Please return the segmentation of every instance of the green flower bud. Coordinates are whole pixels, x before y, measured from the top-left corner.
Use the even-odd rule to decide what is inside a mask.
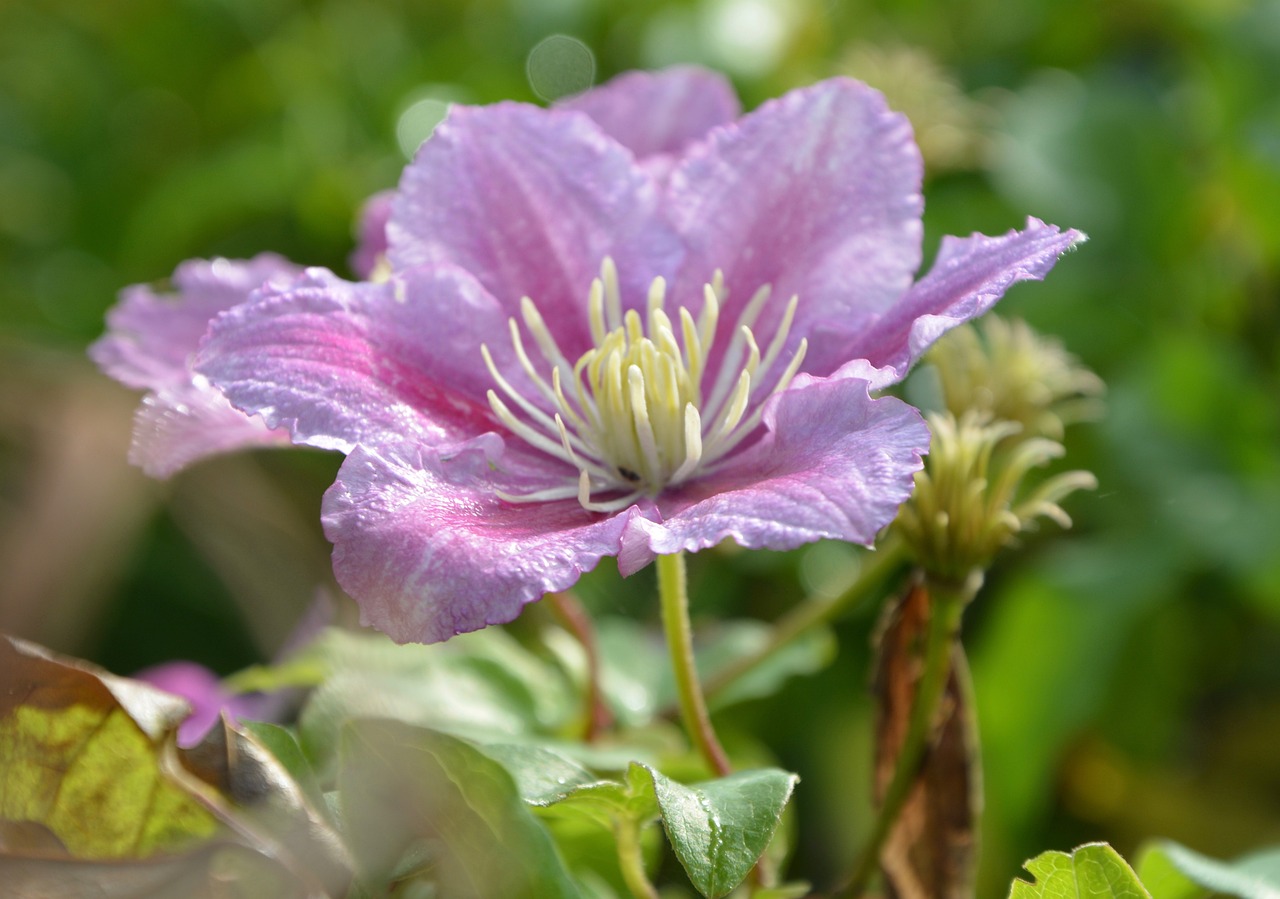
[[[976,324],[957,327],[934,345],[925,360],[936,369],[946,410],[961,418],[971,411],[984,413],[989,420],[1003,420],[1020,424],[1019,437],[1045,436],[1060,441],[1066,424],[1100,417],[1102,407],[1100,397],[1106,388],[1100,378],[1087,369],[1057,341],[1037,334],[1024,322],[987,315]]]
[[[997,552],[1022,532],[1034,528],[1038,518],[1048,518],[1067,529],[1072,521],[1058,503],[1078,489],[1093,489],[1098,484],[1091,472],[1071,471],[1052,476],[1027,491],[1022,485],[1030,471],[1064,455],[1062,444],[1044,437],[1009,440],[1023,429],[1018,422],[991,420],[984,411],[971,410],[958,419],[950,413],[927,415],[933,442],[923,470],[916,474],[914,493],[901,509],[893,525],[921,567],[933,578],[957,584],[988,568]]]

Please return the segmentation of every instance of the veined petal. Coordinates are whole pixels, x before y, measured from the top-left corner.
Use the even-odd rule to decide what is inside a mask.
[[[391,264],[396,271],[420,264],[453,263],[475,274],[482,285],[513,315],[525,295],[534,299],[562,342],[590,346],[588,319],[582,301],[606,256],[613,258],[623,279],[623,296],[642,296],[653,276],[673,271],[681,249],[657,211],[658,193],[655,183],[626,150],[581,113],[504,103],[482,108],[454,107],[404,172],[394,205],[389,231]]]
[[[89,347],[89,356],[110,376],[132,388],[151,389],[180,384],[190,379],[189,362],[214,315],[248,299],[251,292],[268,282],[286,283],[301,273],[304,269],[274,254],[262,254],[249,260],[190,260],[181,264],[173,274],[171,291],[161,291],[149,285],[135,285],[123,290],[119,303],[107,313],[108,333]]]
[[[703,549],[730,537],[744,547],[784,550],[826,537],[871,545],[880,529],[889,523],[912,490],[914,473],[922,467],[921,457],[929,447],[929,430],[916,410],[895,398],[870,399],[866,382],[852,379],[817,379],[801,376],[793,387],[770,400],[764,410],[765,435],[720,472],[689,485],[688,489],[657,499],[662,521],[633,518],[624,534],[618,566],[625,575],[637,570],[658,554]]]
[[[432,446],[467,439],[490,429],[494,423],[485,394],[491,383],[478,349],[482,340],[505,331],[505,319],[497,302],[467,273],[449,266],[412,271],[384,283],[349,283],[319,268],[286,289],[267,290],[215,320],[195,364],[242,411],[261,414],[270,426],[288,427],[295,442],[348,452],[359,442],[374,446],[410,439]],[[494,354],[508,362],[500,345]]]
[[[247,415],[232,407],[225,397],[202,378],[149,393],[144,399],[136,414],[129,460],[151,477],[168,478],[187,466],[210,456],[241,449],[289,446],[290,439],[287,431],[268,428],[261,418]]]
[[[520,484],[493,472],[491,461],[502,449],[474,444],[446,457],[424,450],[408,458],[358,447],[347,457],[332,488],[325,495],[322,518],[327,537],[334,543],[334,570],[340,585],[360,603],[362,623],[376,627],[399,642],[437,642],[458,634],[514,619],[525,604],[551,592],[567,589],[604,556],[617,554],[622,529],[638,512],[633,509],[609,518],[585,511],[575,500],[512,505],[495,497],[494,484],[519,492]]]
[[[558,107],[584,112],[594,120],[604,132],[630,150],[639,160],[661,155],[678,154],[690,144],[702,138],[714,127],[734,121],[740,115],[740,105],[732,86],[720,73],[692,66],[678,66],[655,72],[634,71],[623,74],[603,85],[558,103]]]
[[[946,331],[989,310],[1012,284],[1027,279],[1041,280],[1062,254],[1086,238],[1078,231],[1060,229],[1030,217],[1026,229],[995,237],[974,234],[967,238],[944,237],[937,259],[928,274],[911,288],[901,301],[867,329],[849,334],[845,358],[855,360],[841,369],[841,375],[870,377],[876,389],[901,379],[926,349]],[[871,374],[858,360],[864,360],[879,371]]]
[[[835,320],[853,329],[888,309],[907,290],[921,259],[922,163],[906,118],[889,111],[879,93],[857,82],[835,78],[762,105],[735,124],[712,132],[705,142],[694,147],[669,178],[667,207],[689,249],[675,296],[693,297],[716,269],[723,270],[730,294],[722,318],[733,322],[758,287],[771,283],[775,297],[800,296],[790,342],[809,336],[806,371],[825,375],[847,360],[838,341],[830,341],[821,326]],[[784,303],[766,308],[758,330],[768,333],[782,315]]]

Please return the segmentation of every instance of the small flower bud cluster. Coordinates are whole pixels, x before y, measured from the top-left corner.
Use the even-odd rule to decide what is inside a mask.
[[[921,567],[933,577],[957,584],[988,567],[998,551],[1044,517],[1070,528],[1071,520],[1059,503],[1076,490],[1096,488],[1096,478],[1084,470],[1057,474],[1026,490],[1023,485],[1030,473],[1065,454],[1060,439],[1065,423],[1096,415],[1102,382],[1055,343],[1042,339],[1023,323],[1008,323],[988,316],[981,333],[967,325],[940,342],[930,358],[939,370],[948,411],[927,415],[933,438],[924,470],[917,473],[914,494],[902,508],[894,525]]]
[[[1024,322],[987,315],[976,324],[956,328],[930,350],[925,359],[937,371],[946,408],[959,418],[970,410],[985,412],[992,419],[1020,423],[1022,437],[1043,436],[1061,441],[1066,425],[1099,417],[1103,408],[1099,398],[1106,388],[1099,377],[1087,369],[1057,341],[1039,335]]]

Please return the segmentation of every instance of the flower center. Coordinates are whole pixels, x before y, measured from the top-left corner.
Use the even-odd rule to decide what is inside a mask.
[[[708,392],[703,389],[706,365],[716,338],[720,309],[727,295],[720,271],[704,289],[704,303],[697,319],[683,306],[674,319],[664,311],[666,282],[656,277],[649,288],[644,318],[635,308],[623,313],[616,268],[606,257],[587,297],[593,347],[570,364],[531,299],[524,297],[520,314],[550,373],[544,377],[527,354],[517,320],[509,319],[512,346],[522,368],[547,403],[538,405],[522,395],[500,374],[486,345],[480,351],[497,386],[524,415],[520,418],[493,389],[487,395],[494,413],[516,435],[535,448],[570,464],[579,472],[571,481],[526,495],[498,494],[508,502],[530,502],[577,497],[583,507],[593,511],[614,511],[707,472],[759,426],[764,398],[787,388],[803,360],[808,342],[802,339],[787,366],[773,379],[770,375],[784,347],[798,302],[792,296],[763,355],[751,328],[772,293],[768,284],[758,289],[741,313]],[[593,494],[606,494],[605,500],[593,500]]]

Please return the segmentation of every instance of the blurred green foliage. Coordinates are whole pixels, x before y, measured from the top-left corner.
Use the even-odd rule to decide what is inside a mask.
[[[999,895],[1027,856],[1102,838],[1129,855],[1144,837],[1159,833],[1221,858],[1280,839],[1280,99],[1280,2],[1233,0],[823,2],[819,0],[359,0],[44,0],[0,3],[0,628],[128,670],[177,654],[227,670],[270,656],[329,575],[315,512],[337,460],[300,451],[211,461],[157,488],[124,465],[132,397],[95,374],[82,355],[121,285],[163,278],[187,256],[247,256],[266,249],[345,272],[354,212],[367,195],[390,186],[439,102],[536,101],[584,78],[685,60],[717,66],[735,78],[747,105],[837,72],[864,76],[912,115],[928,155],[926,252],[946,233],[1004,232],[1029,214],[1091,234],[1042,284],[1016,288],[1001,308],[1058,337],[1109,383],[1107,419],[1068,431],[1066,466],[1094,470],[1101,489],[1069,501],[1077,532],[1062,540],[1034,536],[1000,562],[966,622],[987,771],[982,895]],[[868,821],[868,611],[840,624],[840,654],[828,669],[727,715],[729,731],[767,733],[781,766],[799,772],[796,876],[822,882],[847,866]],[[714,551],[692,560],[693,594],[701,612],[776,616],[833,564],[830,547],[779,555]],[[608,564],[584,582],[583,597],[598,609],[653,617],[651,574],[621,582]],[[556,33],[572,58],[529,56]]]

